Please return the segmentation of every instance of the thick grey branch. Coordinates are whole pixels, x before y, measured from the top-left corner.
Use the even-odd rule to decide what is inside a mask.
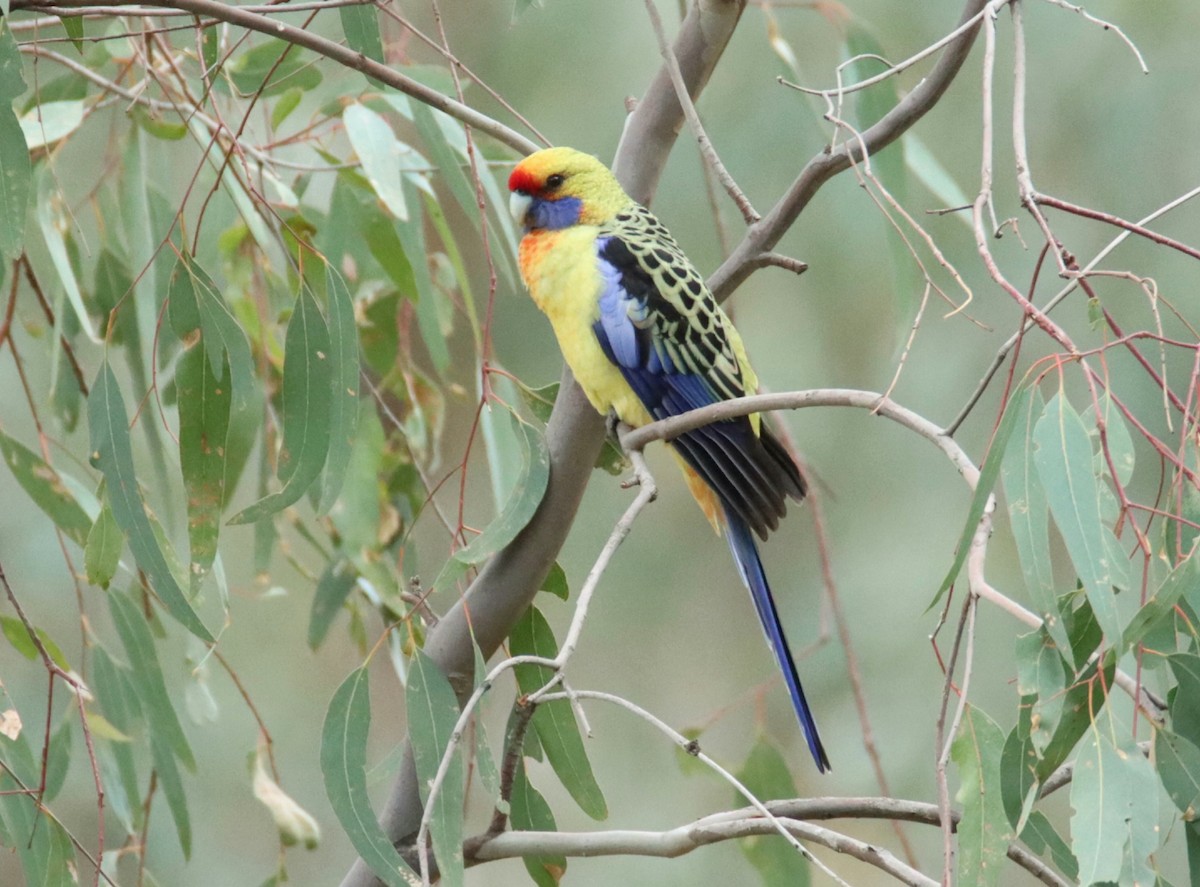
[[[469,839],[465,848],[469,864],[524,855],[559,854],[568,856],[635,855],[674,858],[713,843],[747,836],[776,834],[772,824],[752,806],[711,815],[679,827],[661,832],[622,830],[582,833],[521,831]],[[856,819],[887,819],[937,826],[940,815],[936,804],[883,797],[830,797],[773,801],[765,803],[771,814],[784,820],[789,830],[801,839],[818,843],[877,866],[907,884],[937,883],[896,860],[889,852],[846,837],[840,833],[810,825],[811,820]],[[1009,858],[1049,887],[1067,887],[1068,882],[1016,842],[1006,850]],[[961,815],[955,810],[952,816],[955,827]]]

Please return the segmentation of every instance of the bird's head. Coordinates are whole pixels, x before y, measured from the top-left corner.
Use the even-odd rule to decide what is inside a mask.
[[[594,225],[608,221],[631,202],[609,169],[595,157],[570,148],[556,147],[539,151],[524,158],[515,168],[509,178],[510,209],[514,218],[526,231],[563,229],[577,224]]]

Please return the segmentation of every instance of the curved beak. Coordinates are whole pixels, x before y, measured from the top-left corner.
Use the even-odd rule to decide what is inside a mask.
[[[532,196],[520,190],[511,192],[509,203],[510,214],[518,225],[524,227],[527,214],[532,204]]]

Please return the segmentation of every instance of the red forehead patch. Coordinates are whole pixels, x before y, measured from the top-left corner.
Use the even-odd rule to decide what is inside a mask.
[[[526,168],[524,164],[519,164],[512,172],[508,181],[508,187],[510,191],[520,191],[531,194],[540,190],[542,183]]]

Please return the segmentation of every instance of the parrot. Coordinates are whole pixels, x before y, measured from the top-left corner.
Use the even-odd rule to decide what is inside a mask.
[[[596,157],[564,146],[532,152],[515,166],[508,180],[511,214],[524,231],[519,246],[519,272],[535,304],[548,317],[565,360],[592,406],[634,428],[756,391],[758,383],[739,333],[671,234],[651,212],[627,195],[611,171]],[[777,528],[788,498],[801,502],[807,486],[795,461],[757,414],[709,423],[667,443],[681,463],[689,489],[716,532],[724,531],[739,573],[749,591],[769,645],[782,672],[805,739],[820,773],[831,767],[808,704],[755,541]]]

